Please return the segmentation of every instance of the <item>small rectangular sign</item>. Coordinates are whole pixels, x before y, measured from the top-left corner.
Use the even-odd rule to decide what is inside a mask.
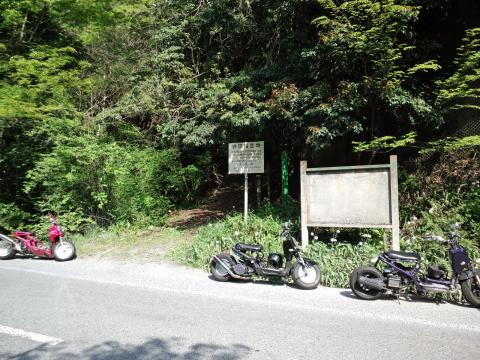
[[[239,174],[260,173],[264,173],[264,143],[262,140],[257,142],[229,143],[229,152],[228,162],[229,168],[229,174]]]

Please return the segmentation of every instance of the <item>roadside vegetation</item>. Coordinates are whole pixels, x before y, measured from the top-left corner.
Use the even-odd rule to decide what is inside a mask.
[[[478,254],[480,231],[479,181],[480,177],[480,3],[476,0],[313,0],[214,0],[115,0],[4,0],[0,2],[0,232],[27,228],[44,237],[48,228],[46,213],[53,209],[82,254],[128,257],[144,253],[170,259],[192,266],[205,267],[209,256],[238,241],[263,243],[267,251],[279,251],[278,230],[285,218],[299,221],[294,199],[298,199],[299,160],[308,160],[312,167],[385,163],[390,153],[399,155],[403,248],[423,251],[427,260],[445,261],[443,250],[420,239],[427,231],[447,232],[449,222],[462,222],[462,236],[472,254]],[[260,180],[265,205],[256,209],[245,228],[239,213],[211,211],[212,223],[191,229],[166,227],[171,212],[206,204],[210,193],[226,187],[228,142],[265,141],[265,173]],[[341,228],[336,241],[330,242],[337,229],[313,233],[309,255],[320,263],[327,286],[346,286],[345,273],[386,246],[387,235],[381,231],[348,232]],[[281,193],[281,152],[288,152],[291,203],[285,208],[277,204]]]
[[[299,213],[294,203],[285,206],[279,205],[274,206],[268,205],[250,214],[248,224],[244,223],[243,214],[239,213],[229,215],[225,219],[200,227],[196,236],[190,241],[179,244],[169,254],[169,258],[182,264],[208,270],[212,255],[227,251],[238,242],[263,245],[264,253],[276,252],[282,254],[282,239],[279,235],[283,221],[294,219],[293,230],[299,240]],[[449,200],[440,202],[432,201],[426,209],[415,215],[414,209],[402,207],[402,230],[401,249],[405,251],[416,251],[422,255],[423,272],[429,264],[444,265],[448,270],[450,266],[447,246],[424,239],[428,233],[447,237],[452,223],[461,222],[460,234],[461,242],[473,259],[480,258],[480,213],[477,209],[480,189],[475,182],[471,186],[472,194],[460,195],[452,193],[444,194]],[[309,236],[311,244],[306,252],[307,256],[316,261],[322,271],[322,285],[333,287],[348,287],[350,275],[353,269],[361,265],[368,264],[370,260],[391,247],[389,231],[381,229],[368,230],[334,229],[311,229]],[[473,195],[476,202],[469,203],[467,199]],[[473,209],[475,217],[471,217]],[[475,209],[469,208],[474,205]]]

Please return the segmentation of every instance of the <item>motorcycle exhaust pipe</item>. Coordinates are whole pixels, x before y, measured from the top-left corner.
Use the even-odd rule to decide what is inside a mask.
[[[386,288],[384,281],[381,279],[377,279],[369,278],[364,276],[360,276],[358,280],[359,284],[363,285],[371,289],[378,290],[385,290]]]
[[[214,260],[222,266],[228,273],[228,274],[234,278],[238,279],[242,279],[243,280],[247,278],[234,274],[228,266],[219,258],[215,255],[214,255],[212,259]]]
[[[438,284],[430,284],[420,283],[420,287],[422,291],[434,293],[454,293],[456,290],[444,285]]]
[[[20,246],[17,242],[5,235],[1,234],[0,235],[0,239],[2,239],[8,242],[12,243],[12,244],[17,252],[22,253],[24,253],[23,252]]]

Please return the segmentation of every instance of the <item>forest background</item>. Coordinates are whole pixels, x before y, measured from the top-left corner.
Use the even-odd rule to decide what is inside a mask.
[[[285,216],[298,216],[298,161],[307,159],[312,166],[349,165],[388,162],[388,154],[399,154],[403,248],[423,248],[411,240],[427,231],[445,231],[448,222],[462,222],[462,235],[470,250],[477,254],[480,231],[480,2],[471,0],[121,0],[1,0],[0,5],[0,230],[45,227],[45,213],[55,210],[70,233],[84,234],[93,229],[163,226],[170,210],[192,206],[232,179],[226,176],[228,142],[265,140],[266,173],[261,180],[266,206],[260,207],[250,231],[233,215],[211,229],[201,229],[194,243],[203,251],[192,251],[192,245],[176,253],[184,262],[204,266],[206,254],[228,245],[235,239],[220,236],[226,231],[241,230],[245,241],[273,242],[268,236]],[[379,231],[346,236],[343,248],[321,239],[310,250],[312,254],[347,251],[353,257],[366,235],[372,253],[385,244]],[[288,151],[291,203],[284,205],[276,203],[281,193],[280,153]],[[253,229],[264,224],[265,237]]]

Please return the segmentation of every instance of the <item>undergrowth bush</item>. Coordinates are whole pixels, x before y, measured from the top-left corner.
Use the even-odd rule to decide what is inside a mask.
[[[254,214],[249,214],[248,224],[244,224],[243,215],[240,214],[228,215],[224,220],[201,227],[192,243],[182,244],[170,253],[170,258],[186,265],[207,269],[212,256],[221,252],[228,252],[231,247],[239,242],[263,245],[265,252],[281,252],[282,246],[282,242],[278,235],[281,228],[281,220],[270,215],[265,217]]]
[[[193,195],[200,185],[202,177],[200,171],[193,165],[183,167],[176,151],[168,149],[158,150],[125,145],[109,140],[101,140],[85,135],[61,143],[51,152],[43,156],[36,164],[35,168],[28,173],[25,191],[34,198],[37,209],[41,214],[53,209],[60,214],[68,214],[63,224],[72,231],[84,231],[94,222],[101,226],[135,223],[139,226],[162,223],[169,209]]]
[[[9,232],[15,229],[23,227],[25,223],[29,221],[30,214],[20,209],[14,204],[9,203],[5,204],[6,203],[0,203],[0,232]]]
[[[294,220],[298,218],[298,204],[290,201],[286,205],[274,206],[269,204],[264,206],[258,210],[249,214],[247,225],[244,223],[243,214],[237,213],[228,215],[223,220],[200,227],[197,235],[191,243],[181,244],[169,254],[170,258],[186,265],[201,268],[208,269],[209,263],[212,256],[221,252],[228,252],[232,246],[239,242],[254,244],[261,244],[264,248],[264,253],[273,252],[282,252],[282,240],[279,236],[281,228],[283,222],[290,219]],[[294,222],[293,228],[298,227]]]
[[[181,244],[170,253],[170,258],[183,264],[208,270],[210,260],[212,256],[221,252],[229,252],[230,248],[238,242],[254,244],[261,244],[264,248],[264,253],[277,252],[282,253],[282,239],[279,235],[282,222],[288,219],[298,220],[298,209],[291,208],[287,216],[282,207],[267,206],[254,213],[250,214],[248,223],[244,224],[242,214],[233,214],[220,221],[201,227],[193,242]],[[387,230],[379,229],[360,230],[334,229],[311,229],[309,235],[311,244],[306,251],[306,256],[316,261],[322,272],[322,285],[332,287],[349,287],[349,277],[353,269],[362,265],[369,265],[371,259],[378,256],[381,252],[390,249],[390,234]],[[449,225],[449,219],[437,216],[433,212],[427,213],[431,216],[427,216],[421,221],[417,220],[406,223],[402,230],[401,249],[407,251],[415,251],[421,254],[422,260],[422,270],[426,272],[426,267],[430,264],[444,264],[449,270],[448,246],[424,239],[425,235],[433,232],[439,235],[445,235]],[[479,249],[471,233],[462,228],[459,232],[461,238],[461,242],[466,248],[473,260],[480,256]],[[294,221],[293,233],[299,239],[298,221]]]
[[[376,229],[360,233],[356,231],[349,230],[345,232],[347,239],[343,238],[342,233],[332,235],[331,239],[325,240],[314,240],[307,250],[306,255],[317,262],[322,272],[322,285],[330,287],[349,287],[349,277],[353,269],[361,265],[369,264],[370,259],[377,256],[381,252],[387,249],[388,247],[384,240],[386,235],[384,231]],[[316,232],[312,232],[309,236],[317,237]]]

